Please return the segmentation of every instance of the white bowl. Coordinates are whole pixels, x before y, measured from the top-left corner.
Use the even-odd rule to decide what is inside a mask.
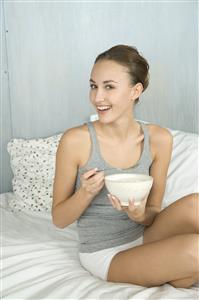
[[[128,200],[134,198],[134,203],[135,205],[139,205],[140,203],[149,193],[153,183],[153,177],[143,174],[134,174],[121,173],[117,174],[109,175],[105,176],[105,185],[110,194],[111,194],[117,197],[120,201],[122,206],[128,206],[129,204]]]

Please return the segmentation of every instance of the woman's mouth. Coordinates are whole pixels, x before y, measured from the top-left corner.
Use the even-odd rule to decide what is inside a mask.
[[[102,106],[97,106],[97,111],[101,114],[102,114],[110,110],[112,107],[111,105],[106,105]]]

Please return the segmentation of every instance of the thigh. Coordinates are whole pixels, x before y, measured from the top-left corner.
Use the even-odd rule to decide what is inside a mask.
[[[161,285],[165,283],[183,279],[190,278],[197,272],[197,254],[192,252],[198,245],[198,234],[188,234],[186,235],[182,235],[171,237],[167,239],[146,244],[122,251],[114,256],[112,260],[109,268],[107,280],[111,282],[130,283],[148,287]]]
[[[199,209],[199,201],[198,194],[194,193],[186,196],[178,200],[161,211],[157,216],[151,226],[146,227],[144,234],[144,243],[146,243],[163,239],[176,235],[182,234],[199,233],[199,217],[198,219],[199,212],[198,207]]]
[[[117,246],[111,248],[100,250],[95,252],[87,253],[79,253],[79,255],[80,261],[83,267],[93,275],[100,278],[101,279],[106,281],[107,279],[107,275],[110,264],[113,257],[118,253],[124,250],[126,250],[134,247],[143,244],[143,238],[142,236],[139,238],[131,242]]]

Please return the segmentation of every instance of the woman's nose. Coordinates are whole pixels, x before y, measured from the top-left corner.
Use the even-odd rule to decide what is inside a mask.
[[[98,89],[95,95],[95,102],[102,102],[104,100],[104,96],[103,91],[101,91]]]

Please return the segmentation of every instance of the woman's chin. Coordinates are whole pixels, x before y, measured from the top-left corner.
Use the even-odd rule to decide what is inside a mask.
[[[99,116],[98,120],[102,123],[105,124],[107,124],[112,122],[112,119],[109,117]]]

